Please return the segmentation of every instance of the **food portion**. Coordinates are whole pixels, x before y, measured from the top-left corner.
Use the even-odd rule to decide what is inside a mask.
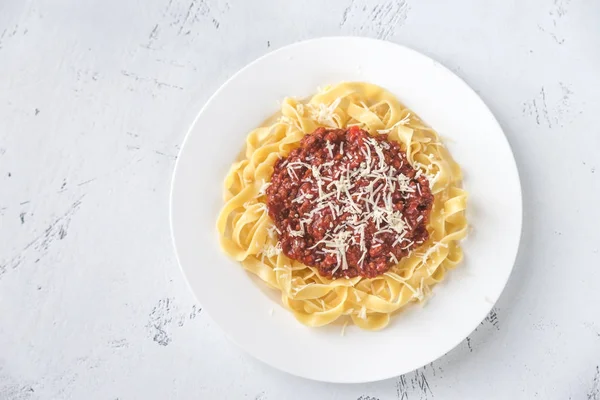
[[[268,213],[277,228],[282,251],[287,257],[317,268],[320,275],[331,278],[360,276],[370,278],[380,275],[428,239],[427,225],[433,201],[427,178],[409,164],[398,142],[388,141],[386,133],[373,137],[357,126],[346,129],[327,129],[322,127],[302,138],[299,148],[292,150],[288,156],[277,161],[266,193]]]
[[[375,330],[387,326],[391,316],[413,302],[423,302],[434,285],[462,260],[460,242],[467,234],[466,206],[467,194],[461,187],[462,176],[460,167],[452,158],[435,131],[385,89],[367,83],[350,82],[326,87],[305,102],[290,97],[283,100],[280,112],[248,134],[244,153],[232,166],[225,180],[224,205],[217,222],[221,246],[226,253],[280,294],[282,302],[302,324],[315,327],[337,322],[342,323],[352,322],[361,328]]]

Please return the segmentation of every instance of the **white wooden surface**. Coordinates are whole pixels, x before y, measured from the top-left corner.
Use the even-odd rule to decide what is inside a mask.
[[[0,400],[51,399],[380,399],[600,399],[600,207],[600,134],[598,123],[600,99],[600,2],[593,0],[455,0],[237,1],[233,0],[0,0]],[[500,120],[512,145],[522,177],[525,210],[523,240],[514,273],[495,310],[465,342],[435,363],[396,379],[365,385],[335,385],[311,382],[283,374],[248,357],[226,339],[190,294],[172,252],[168,223],[168,192],[173,166],[184,134],[200,107],[220,84],[245,64],[268,51],[301,39],[342,34],[373,36],[408,45],[441,61],[462,77],[482,96]]]

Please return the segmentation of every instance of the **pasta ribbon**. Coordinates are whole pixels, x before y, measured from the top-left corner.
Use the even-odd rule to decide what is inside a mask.
[[[468,226],[465,214],[468,194],[461,188],[462,176],[460,167],[452,158],[436,132],[386,90],[373,84],[357,82],[346,82],[324,88],[306,102],[287,97],[283,102],[280,111],[248,135],[242,159],[233,164],[225,179],[224,206],[216,222],[223,251],[272,288],[281,292],[282,303],[302,323],[313,328],[346,319],[363,329],[378,330],[388,325],[391,316],[411,303],[425,301],[433,285],[443,280],[448,270],[455,268],[462,261],[463,255],[459,242],[467,235]],[[298,146],[304,136],[321,126],[344,129],[350,126],[358,126],[373,135],[388,134],[388,139],[399,142],[412,166],[428,177],[434,201],[428,224],[429,240],[382,275],[372,278],[363,277],[331,279],[319,275],[317,268],[304,265],[285,256],[278,244],[276,229],[267,212],[265,190],[273,171],[274,163]]]

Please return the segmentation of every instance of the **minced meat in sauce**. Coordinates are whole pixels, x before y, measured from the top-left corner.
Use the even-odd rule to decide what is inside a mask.
[[[388,140],[387,135],[371,136],[356,126],[345,130],[320,128],[301,139],[300,146],[275,163],[270,185],[266,189],[268,213],[276,226],[282,251],[288,257],[317,268],[321,276],[332,278],[361,276],[370,278],[380,275],[428,239],[427,225],[433,201],[428,180],[410,165],[398,142]]]

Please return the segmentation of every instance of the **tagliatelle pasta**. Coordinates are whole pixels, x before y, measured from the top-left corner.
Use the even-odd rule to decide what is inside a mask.
[[[463,257],[459,242],[467,233],[466,207],[468,194],[461,187],[462,176],[460,167],[452,158],[435,131],[385,89],[368,83],[350,82],[326,87],[306,102],[287,97],[282,103],[280,112],[248,134],[245,150],[240,160],[234,163],[225,179],[224,206],[218,218],[217,225],[223,250],[272,288],[280,291],[283,305],[303,324],[314,327],[326,325],[342,318],[349,318],[361,328],[374,330],[384,328],[389,322],[390,316],[411,302],[424,300],[430,291],[431,286],[443,279],[447,271],[455,267]],[[285,255],[290,253],[289,244],[280,244],[281,233],[269,215],[267,204],[267,190],[277,162],[301,146],[301,140],[319,128],[348,130],[357,127],[375,137],[385,136],[387,141],[399,143],[404,157],[417,172],[415,178],[404,177],[409,184],[399,187],[396,178],[403,175],[392,167],[383,165],[384,155],[378,145],[390,149],[383,140],[373,141],[360,167],[369,171],[345,170],[348,177],[345,182],[319,181],[319,195],[303,193],[296,198],[300,202],[310,196],[314,207],[310,214],[322,219],[323,209],[330,209],[328,216],[342,217],[344,226],[358,227],[375,213],[378,227],[382,223],[387,236],[397,235],[399,244],[404,240],[409,242],[404,248],[408,254],[398,259],[393,253],[389,255],[394,262],[386,267],[386,271],[376,276],[335,276],[348,268],[344,251],[364,249],[363,260],[376,259],[376,252],[369,250],[381,244],[373,236],[367,244],[351,230],[344,236],[350,242],[341,244],[336,241],[344,227],[325,233],[325,238],[314,242],[317,261],[332,266],[332,273],[328,276],[315,265],[306,265]],[[371,214],[367,217],[350,208],[363,192],[350,193],[347,189],[353,184],[352,177],[370,176],[384,181],[388,191],[388,179],[393,190],[404,190],[405,200],[415,195],[415,184],[420,194],[419,182],[428,182],[433,199],[426,222],[426,240],[422,243],[410,243],[408,232],[414,222],[400,218],[404,214],[394,209],[391,198],[364,203]],[[350,202],[341,212],[332,205],[317,204],[320,199],[335,197],[336,187],[338,202]],[[319,172],[307,164],[302,170],[305,177],[320,179]],[[300,230],[291,233],[300,237],[311,229],[300,225]],[[336,160],[341,159],[344,151],[338,143]],[[329,194],[324,183],[330,183]],[[416,179],[422,174],[426,181]],[[395,229],[385,229],[388,223]],[[358,270],[364,265],[355,263]],[[357,215],[349,219],[349,212]],[[381,169],[376,165],[381,159]],[[308,225],[314,223],[307,217]],[[300,184],[303,178],[296,176]]]

